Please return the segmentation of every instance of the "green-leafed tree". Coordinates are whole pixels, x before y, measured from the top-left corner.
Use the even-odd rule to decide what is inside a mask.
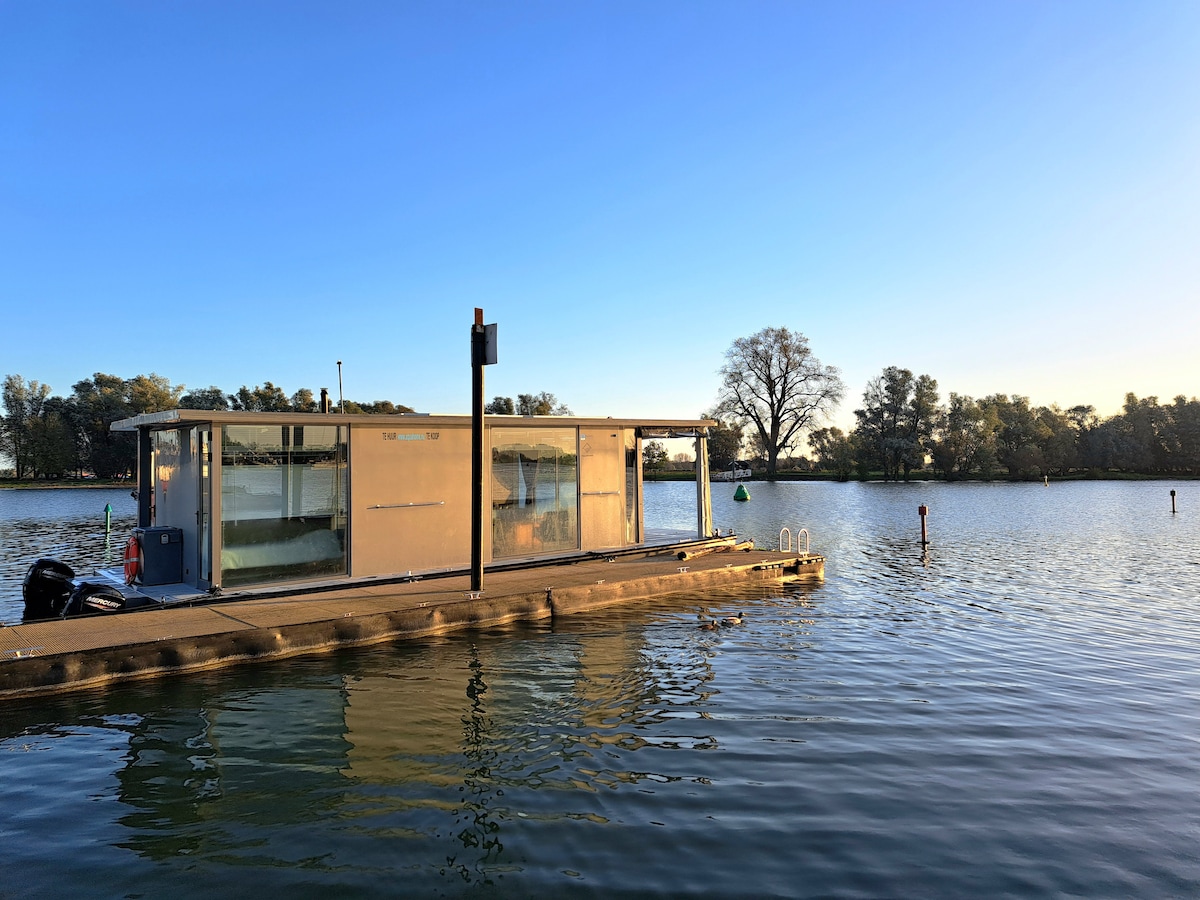
[[[266,381],[260,388],[257,384],[253,390],[244,385],[234,394],[230,396],[232,410],[238,410],[265,412],[284,412],[291,411],[291,403],[282,389],[276,386],[271,381]]]
[[[1019,479],[1040,478],[1046,470],[1046,459],[1042,447],[1048,434],[1044,424],[1039,419],[1036,411],[1030,406],[1028,398],[1015,395],[1011,397],[1001,394],[987,396],[978,402],[993,412],[1000,425],[996,433],[996,451],[999,464],[1007,468],[1010,478]]]
[[[5,414],[0,423],[0,452],[12,459],[16,477],[23,478],[33,467],[33,429],[50,394],[50,388],[35,381],[26,382],[21,375],[7,375],[4,382],[2,398]]]
[[[1125,470],[1149,473],[1160,473],[1170,469],[1170,438],[1167,415],[1155,396],[1139,399],[1134,393],[1127,393],[1122,413],[1118,419],[1118,428],[1123,439],[1118,457],[1118,465]]]
[[[174,386],[164,377],[152,373],[148,375],[139,375],[125,382],[124,390],[129,416],[163,411],[178,408],[180,398],[184,389],[182,385]]]
[[[646,473],[652,475],[662,468],[668,458],[668,453],[665,447],[660,441],[653,440],[646,442],[643,446],[643,468]]]
[[[750,429],[751,444],[756,440],[766,459],[766,476],[772,479],[776,474],[780,454],[794,444],[806,430],[836,408],[845,390],[837,368],[823,365],[812,352],[804,334],[781,327],[764,329],[751,336],[736,339],[726,353],[725,363],[720,370],[722,381],[716,411]]]
[[[730,469],[740,459],[744,432],[743,426],[736,422],[723,421],[714,411],[702,413],[701,418],[712,419],[718,423],[709,429],[707,445],[710,470],[719,471]]]
[[[999,426],[993,410],[984,407],[971,397],[950,392],[948,406],[940,412],[936,430],[937,436],[930,448],[935,467],[949,480],[956,480],[976,471],[985,480],[990,479],[996,463],[995,434]]]
[[[310,388],[301,388],[292,395],[289,402],[291,411],[303,413],[315,413],[319,411],[319,405]]]
[[[484,411],[487,414],[502,415],[515,415],[515,407],[512,398],[497,395],[491,402],[486,405]]]
[[[871,462],[882,470],[885,480],[903,477],[907,480],[912,469],[924,466],[938,412],[937,382],[928,375],[914,376],[911,370],[890,366],[869,382],[863,396],[863,407],[855,411],[857,421],[856,432],[862,450]]]
[[[1181,394],[1174,398],[1173,405],[1165,410],[1172,424],[1175,444],[1177,470],[1191,475],[1200,474],[1200,401],[1195,398],[1187,399]]]
[[[205,410],[228,410],[230,406],[229,396],[219,388],[214,385],[207,388],[197,389],[186,392],[179,400],[179,408]]]
[[[834,473],[840,481],[847,481],[855,468],[855,445],[852,437],[836,427],[827,427],[815,430],[809,435],[808,442],[817,458],[818,467],[822,470]]]
[[[526,416],[570,416],[573,412],[564,404],[559,402],[553,393],[543,392],[536,394],[519,394],[517,399],[516,414]]]
[[[394,404],[392,401],[382,400],[380,401],[375,401],[369,404],[358,404],[362,412],[369,414],[386,415],[390,415],[415,412],[412,408],[404,405]]]
[[[1055,406],[1037,408],[1036,414],[1040,427],[1040,444],[1047,474],[1064,475],[1080,465],[1080,456],[1078,450],[1079,434],[1069,415]]]
[[[156,374],[140,375],[127,380],[111,374],[95,373],[93,378],[75,383],[69,403],[72,410],[83,465],[100,477],[123,477],[136,469],[136,440],[132,434],[111,432],[112,422],[139,414],[158,412],[178,407],[183,386],[172,386],[168,380]]]
[[[134,415],[128,396],[126,380],[112,374],[94,373],[93,378],[75,383],[70,401],[76,409],[83,447],[83,464],[101,478],[124,477],[136,470],[136,440],[132,434],[111,432],[110,427],[113,422]]]
[[[60,410],[66,402],[61,398],[51,397],[47,402],[47,408],[53,404],[59,408],[49,408],[31,423],[31,453],[35,477],[60,477],[78,472],[80,467],[74,432],[68,420]]]
[[[1097,415],[1093,406],[1087,405],[1077,405],[1067,410],[1066,414],[1076,434],[1076,452],[1079,466],[1096,472],[1111,466],[1111,453],[1106,453],[1103,424]]]

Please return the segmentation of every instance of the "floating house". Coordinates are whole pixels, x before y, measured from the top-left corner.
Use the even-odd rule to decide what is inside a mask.
[[[138,554],[132,561],[137,585],[182,585],[199,592],[304,583],[417,576],[467,569],[472,563],[472,420],[471,416],[301,414],[179,409],[136,416],[113,424],[113,430],[138,434]],[[649,438],[687,437],[697,439],[696,529],[675,539],[705,539],[713,534],[706,445],[709,420],[640,420],[607,418],[488,416],[483,419],[482,558],[485,565],[533,563],[647,546],[648,542],[643,503],[642,442]]]

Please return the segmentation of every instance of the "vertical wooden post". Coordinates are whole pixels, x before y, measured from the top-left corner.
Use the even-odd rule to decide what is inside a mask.
[[[1176,514],[1176,490],[1172,489],[1170,490],[1171,504],[1171,510],[1173,515]]]
[[[696,455],[697,523],[697,536],[701,538],[713,537],[713,519],[707,441],[707,429],[697,430],[695,443]]]
[[[925,504],[918,507],[921,523],[921,543],[923,547],[928,546],[929,542],[927,528],[927,522],[928,508]]]

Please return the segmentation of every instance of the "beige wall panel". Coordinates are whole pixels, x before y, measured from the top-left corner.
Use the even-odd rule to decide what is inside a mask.
[[[579,469],[580,487],[580,520],[582,549],[587,550],[616,548],[624,545],[625,477],[624,437],[621,429],[615,428],[581,428]]]
[[[351,568],[355,577],[470,566],[471,434],[469,427],[413,427],[354,427],[351,436]]]

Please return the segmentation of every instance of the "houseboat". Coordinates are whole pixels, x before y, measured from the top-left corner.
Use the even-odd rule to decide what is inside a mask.
[[[89,601],[52,560],[27,578],[27,616],[31,578],[43,612],[93,612],[216,595],[386,579],[403,580],[463,571],[473,564],[473,533],[479,532],[484,566],[531,565],[589,555],[629,552],[652,544],[705,540],[714,535],[706,446],[710,420],[641,420],[616,418],[487,416],[482,421],[483,469],[481,529],[473,529],[473,417],[417,414],[379,415],[276,413],[177,409],[132,417],[112,424],[112,430],[137,434],[137,524],[111,588],[94,584]],[[697,441],[695,528],[684,533],[647,536],[643,502],[642,440],[687,437]],[[70,586],[75,598],[58,596]]]

